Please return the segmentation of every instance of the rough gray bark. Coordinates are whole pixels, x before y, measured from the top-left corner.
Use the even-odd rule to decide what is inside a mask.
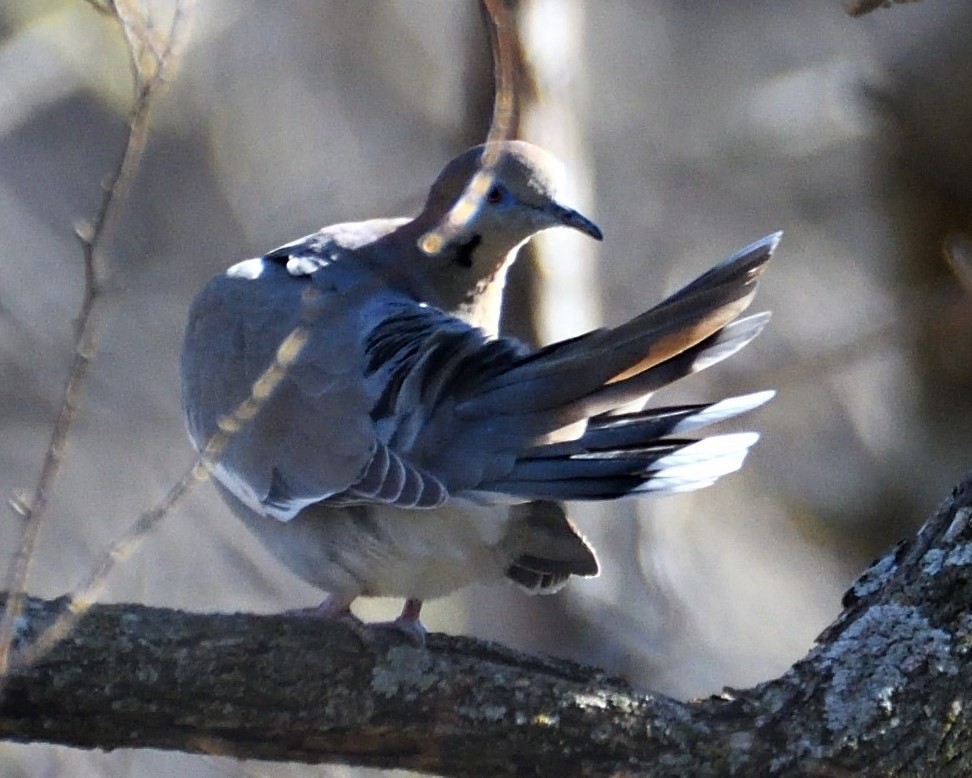
[[[368,633],[366,640],[346,626],[287,616],[201,615],[129,605],[96,606],[75,631],[36,666],[13,670],[0,705],[0,737],[21,741],[47,741],[87,748],[154,747],[258,759],[403,767],[456,776],[641,774],[646,775],[968,775],[972,769],[970,714],[972,705],[972,474],[968,475],[913,541],[902,543],[868,570],[847,594],[844,613],[822,634],[816,647],[780,679],[689,704],[638,691],[589,667],[525,655],[471,639],[433,635],[425,649],[404,644],[392,634]],[[58,610],[58,602],[34,601],[20,627],[19,642],[28,642]]]

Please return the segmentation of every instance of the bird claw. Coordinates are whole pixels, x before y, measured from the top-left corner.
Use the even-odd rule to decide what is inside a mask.
[[[425,644],[427,632],[420,620],[421,601],[410,599],[406,601],[400,616],[393,620],[385,622],[369,623],[364,622],[350,611],[350,603],[338,598],[330,596],[317,606],[286,611],[285,615],[300,618],[337,621],[347,625],[366,646],[373,647],[376,633],[392,631],[403,636],[414,646],[422,648]]]
[[[426,640],[427,632],[420,619],[420,614],[422,602],[416,599],[407,599],[399,616],[394,620],[367,624],[359,622],[362,632],[369,632],[371,639],[378,634],[392,632],[402,636],[415,647],[424,647]],[[366,640],[363,634],[361,639]]]
[[[423,601],[409,597],[405,602],[400,616],[393,621],[377,623],[369,626],[376,630],[392,630],[402,635],[413,645],[417,647],[424,647],[426,639],[427,632],[419,617]]]
[[[403,636],[413,645],[420,648],[425,646],[427,631],[422,623],[417,619],[408,618],[403,615],[391,621],[375,623],[361,626],[375,630],[390,631],[395,632]]]

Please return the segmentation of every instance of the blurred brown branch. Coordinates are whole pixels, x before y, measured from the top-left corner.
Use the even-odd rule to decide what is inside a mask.
[[[0,622],[0,691],[9,663],[9,653],[16,622],[22,610],[31,560],[52,487],[60,468],[80,402],[82,390],[97,348],[97,328],[96,305],[100,297],[105,275],[103,247],[111,242],[120,209],[145,148],[151,105],[168,72],[175,66],[175,54],[190,0],[177,3],[167,35],[160,41],[148,17],[142,14],[134,3],[124,0],[110,0],[103,5],[89,3],[100,12],[106,13],[119,23],[127,44],[135,89],[134,101],[129,115],[130,131],[119,162],[104,184],[101,202],[93,219],[76,226],[76,233],[82,247],[85,287],[76,325],[75,352],[65,385],[61,402],[32,499],[15,507],[24,520],[20,543],[9,572],[7,587],[10,594]]]
[[[507,140],[513,137],[515,116],[516,72],[514,23],[506,0],[481,0],[486,18],[494,69],[494,97],[492,118],[486,142]],[[477,210],[493,181],[493,171],[498,161],[498,152],[489,148],[483,153],[480,172],[473,177],[460,197],[446,216],[436,227],[421,238],[420,248],[429,255],[436,254],[457,235]]]
[[[967,650],[972,599],[972,473],[916,536],[876,562],[845,596],[846,611],[820,636],[818,645],[782,677],[747,690],[686,704],[638,691],[589,667],[525,655],[471,639],[432,635],[425,650],[402,644],[393,635],[377,632],[365,640],[345,625],[284,616],[199,615],[126,604],[94,607],[69,637],[34,667],[13,669],[0,703],[0,737],[21,741],[41,740],[88,748],[153,747],[258,759],[408,768],[450,775],[851,775],[965,775],[972,766],[972,655]],[[32,600],[17,634],[25,642],[57,614],[62,603]]]
[[[915,2],[919,0],[845,0],[844,7],[849,16],[856,17],[862,16],[881,7],[888,8],[895,4]]]
[[[946,239],[943,249],[944,256],[949,267],[956,279],[968,294],[972,296],[972,237],[966,233],[956,233],[951,235]]]

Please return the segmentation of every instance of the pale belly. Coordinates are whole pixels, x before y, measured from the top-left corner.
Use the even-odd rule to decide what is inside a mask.
[[[288,523],[257,514],[231,497],[228,501],[248,527],[286,567],[311,584],[338,597],[381,596],[426,600],[439,597],[472,583],[502,579],[512,557],[506,541],[509,518],[508,506],[480,506],[462,503],[431,510],[408,510],[374,505],[349,508],[308,507]]]

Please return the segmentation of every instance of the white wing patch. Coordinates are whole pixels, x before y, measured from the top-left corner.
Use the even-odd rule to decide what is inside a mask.
[[[264,271],[265,267],[263,258],[251,258],[237,263],[233,265],[224,272],[227,277],[248,280],[255,280],[260,278]]]

